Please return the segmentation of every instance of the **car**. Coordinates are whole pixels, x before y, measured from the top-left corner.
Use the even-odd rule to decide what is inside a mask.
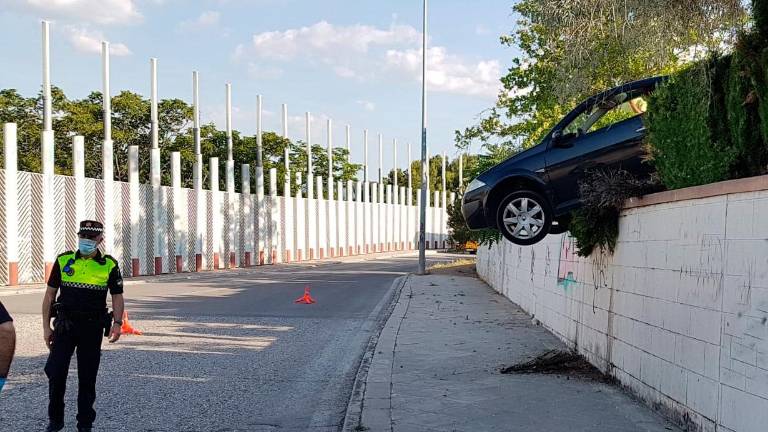
[[[611,89],[587,99],[569,113],[535,146],[516,154],[480,175],[467,186],[462,198],[462,215],[470,229],[496,228],[507,240],[519,245],[531,245],[540,241],[548,234],[559,234],[567,231],[571,213],[580,206],[579,184],[586,171],[597,169],[621,169],[639,177],[648,177],[653,169],[643,161],[644,153],[642,143],[646,134],[643,117],[647,107],[647,97],[668,78],[662,76],[631,82]]]

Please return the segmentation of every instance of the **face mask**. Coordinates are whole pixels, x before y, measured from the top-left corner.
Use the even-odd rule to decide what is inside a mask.
[[[96,249],[98,242],[94,240],[84,238],[80,238],[78,244],[78,249],[82,255],[91,255]]]

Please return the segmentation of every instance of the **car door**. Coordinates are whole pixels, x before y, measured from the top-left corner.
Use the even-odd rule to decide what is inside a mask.
[[[621,168],[637,174],[642,170],[642,152],[641,143],[645,132],[641,114],[584,134],[551,142],[546,155],[547,171],[550,185],[557,199],[556,211],[560,212],[569,210],[577,206],[579,201],[579,182],[583,179],[585,170],[601,167]]]

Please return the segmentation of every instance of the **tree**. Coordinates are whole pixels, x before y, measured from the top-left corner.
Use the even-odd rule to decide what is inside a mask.
[[[559,119],[580,101],[593,94],[621,83],[654,75],[667,74],[681,68],[691,48],[698,48],[702,55],[727,43],[746,21],[746,12],[741,0],[683,0],[672,2],[657,0],[522,0],[512,8],[520,16],[517,31],[501,38],[501,44],[517,47],[523,55],[512,60],[512,66],[501,80],[503,86],[495,106],[486,111],[478,123],[455,134],[457,147],[465,149],[478,141],[486,152],[485,161],[478,168],[501,161],[513,153],[535,145]]]
[[[69,100],[60,89],[52,87],[53,127],[56,139],[55,164],[56,174],[72,174],[72,136],[84,135],[85,147],[85,172],[87,177],[101,178],[103,127],[102,94],[94,91],[83,99]],[[124,91],[112,97],[112,137],[114,144],[115,178],[122,181],[128,181],[128,147],[134,145],[139,147],[139,166],[140,182],[149,182],[151,137],[150,120],[150,101],[133,92]],[[193,108],[181,99],[165,99],[158,102],[158,133],[161,156],[162,185],[170,185],[170,153],[180,151],[182,171],[182,187],[192,187],[194,156],[192,129]],[[18,123],[19,168],[24,171],[41,172],[40,145],[42,126],[42,96],[26,98],[13,89],[0,90],[0,123],[13,122]],[[269,169],[277,169],[278,183],[282,185],[284,176],[284,150],[289,147],[291,155],[291,171],[301,170],[306,173],[307,159],[303,143],[294,143],[271,132],[264,132],[262,136],[265,188],[269,186]],[[227,156],[226,134],[211,123],[201,126],[201,150],[203,157],[203,184],[207,185],[209,177],[209,158],[218,156],[220,163],[220,191],[226,188],[224,169]],[[250,163],[251,173],[255,172],[256,136],[244,136],[236,129],[233,133],[233,159],[237,162],[235,184],[237,192],[241,189],[241,163]],[[333,176],[339,180],[355,179],[361,166],[349,163],[346,149],[334,148]],[[328,177],[327,151],[320,146],[313,146],[312,153],[315,175]],[[255,191],[256,179],[251,175],[251,189]],[[282,194],[282,186],[277,191]]]

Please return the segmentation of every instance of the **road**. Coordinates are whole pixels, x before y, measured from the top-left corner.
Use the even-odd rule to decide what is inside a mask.
[[[373,331],[378,331],[380,311],[389,305],[392,283],[400,276],[416,269],[415,255],[365,260],[286,265],[177,276],[126,286],[126,301],[132,325],[144,331],[144,336],[125,336],[115,345],[104,344],[98,387],[96,430],[125,431],[335,431],[340,430],[359,361]],[[41,338],[39,309],[41,296],[39,292],[0,298],[15,317],[20,344],[9,381],[0,400],[0,431],[41,431],[46,422],[47,384],[43,369],[47,353]],[[74,430],[76,405],[76,373],[73,359],[67,396],[67,430]],[[318,303],[306,306],[294,303],[307,285]],[[446,260],[454,257],[431,255],[430,260]]]

